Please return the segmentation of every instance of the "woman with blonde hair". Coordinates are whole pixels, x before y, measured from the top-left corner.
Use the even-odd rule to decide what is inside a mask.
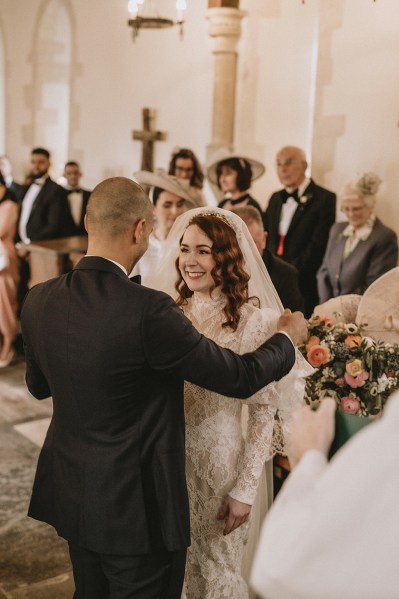
[[[317,274],[319,302],[323,303],[334,297],[350,294],[363,294],[370,284],[383,274],[397,265],[398,253],[398,246],[396,233],[382,223],[380,219],[375,215],[376,197],[381,181],[378,176],[373,173],[366,173],[354,184],[347,185],[340,196],[340,205],[342,212],[346,215],[348,222],[335,223],[330,230],[329,239],[323,262]]]

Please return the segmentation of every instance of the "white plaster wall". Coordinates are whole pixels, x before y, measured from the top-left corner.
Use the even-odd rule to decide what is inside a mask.
[[[141,166],[141,144],[132,140],[132,130],[142,128],[141,111],[144,106],[157,109],[157,128],[169,133],[167,141],[156,144],[155,164],[166,168],[172,148],[179,146],[190,146],[204,161],[206,145],[210,139],[213,64],[205,17],[206,0],[196,0],[189,3],[182,42],[177,27],[160,31],[142,31],[134,44],[128,25],[127,0],[65,0],[74,18],[74,61],[72,79],[71,129],[69,154],[65,159],[79,159],[85,175],[83,183],[91,187],[107,176],[120,175],[129,176]],[[29,154],[32,144],[39,145],[40,141],[32,139],[29,105],[33,72],[30,62],[37,16],[50,0],[2,0],[1,11],[7,41],[8,59],[13,67],[8,71],[7,86],[12,100],[7,105],[6,150],[13,160],[16,177],[21,178],[28,167]],[[174,2],[163,0],[159,3],[160,10],[165,4],[165,11],[174,17]],[[60,176],[60,165],[53,165],[53,176]]]
[[[399,212],[396,208],[396,199],[399,195],[399,0],[307,0],[303,3],[299,0],[241,0],[241,8],[248,11],[239,45],[235,140],[235,148],[266,163],[267,172],[254,186],[254,195],[264,206],[272,191],[280,186],[274,168],[275,154],[283,144],[293,143],[304,147],[310,157],[315,180],[338,192],[345,182],[369,170],[375,170],[384,181],[378,204],[378,214],[399,232]],[[186,145],[193,148],[202,160],[211,137],[211,121],[213,65],[212,42],[208,36],[205,15],[208,0],[189,0],[184,37],[180,42],[177,28],[161,31],[142,31],[134,44],[128,26],[127,0],[64,0],[71,16],[73,45],[71,123],[68,158],[81,160],[87,186],[93,186],[104,177],[119,174],[128,176],[140,166],[141,144],[132,140],[132,129],[141,127],[141,109],[146,106],[157,110],[157,128],[168,132],[168,141],[156,143],[156,166],[166,166],[172,147]],[[32,117],[29,107],[33,80],[32,53],[36,19],[49,0],[1,0],[1,19],[4,36],[6,76],[6,149],[15,164],[16,176],[21,177],[27,164],[32,143]],[[173,11],[174,0],[157,0],[160,8]]]
[[[322,185],[339,192],[345,183],[370,170],[376,171],[383,180],[378,199],[377,214],[399,233],[399,211],[396,206],[399,190],[399,4],[396,0],[307,0],[304,4],[290,0],[242,0],[241,5],[249,13],[244,23],[241,42],[236,121],[236,147],[265,162],[268,171],[254,186],[254,194],[265,206],[272,191],[280,187],[274,168],[275,154],[282,145],[293,143],[304,148],[310,158],[315,178]]]

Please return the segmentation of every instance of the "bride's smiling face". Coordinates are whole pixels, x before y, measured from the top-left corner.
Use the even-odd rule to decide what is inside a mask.
[[[209,237],[196,225],[190,225],[186,230],[184,234],[180,245],[179,262],[179,269],[184,280],[189,289],[194,292],[207,293],[214,285],[214,281],[211,273],[216,264],[211,251],[213,243]]]

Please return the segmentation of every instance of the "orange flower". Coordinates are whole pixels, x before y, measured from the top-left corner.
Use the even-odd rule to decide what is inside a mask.
[[[362,340],[361,336],[357,335],[348,335],[345,340],[344,343],[350,348],[354,348],[360,346]]]
[[[306,345],[306,351],[309,352],[309,351],[314,345],[318,345],[320,344],[320,340],[319,337],[315,336],[310,336],[307,344]]]
[[[324,324],[325,326],[329,326],[334,324],[334,320],[329,317],[325,316],[313,316],[311,320],[312,323],[315,324]]]
[[[318,345],[313,345],[307,353],[307,358],[310,364],[314,367],[318,367],[322,365],[327,363],[330,359],[330,352],[328,348],[324,346]]]

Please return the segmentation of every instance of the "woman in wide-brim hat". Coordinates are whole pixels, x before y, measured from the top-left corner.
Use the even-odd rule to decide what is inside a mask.
[[[141,274],[143,284],[162,255],[165,241],[177,217],[188,209],[196,207],[196,199],[193,195],[188,181],[182,180],[167,174],[164,170],[159,170],[154,173],[149,171],[139,171],[133,174],[139,184],[148,186],[152,188],[151,197],[153,202],[154,226],[149,239],[149,245],[147,251],[137,264],[133,272],[134,275]]]
[[[262,209],[258,202],[250,195],[249,191],[252,182],[262,176],[265,171],[264,165],[258,161],[235,153],[228,153],[224,150],[220,150],[214,160],[208,168],[207,174],[210,182],[218,186],[221,191],[228,196],[219,203],[219,207],[226,209],[230,209],[241,206],[250,205],[256,207],[262,215]]]

